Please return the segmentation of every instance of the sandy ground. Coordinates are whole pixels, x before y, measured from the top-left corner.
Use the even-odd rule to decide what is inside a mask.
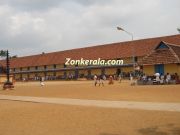
[[[2,100],[4,101],[0,101],[0,135],[180,135],[180,113],[172,112],[150,111],[131,110],[125,109],[109,109],[92,107],[70,106],[47,104],[33,103],[13,101],[6,101]]]
[[[2,86],[0,89],[0,94],[5,95],[15,95],[26,96],[47,97],[72,98],[83,99],[109,100],[114,100],[139,101],[162,102],[180,102],[180,85],[154,85],[148,86],[150,85],[140,86],[130,86],[128,81],[124,81],[121,83],[115,82],[115,84],[113,85],[108,85],[106,81],[104,88],[103,86],[94,86],[93,81],[56,81],[54,82],[45,82],[45,86],[41,87],[39,83],[40,82],[32,82],[16,83],[15,85],[15,89],[13,90],[2,90]]]
[[[176,112],[156,111],[149,111],[130,109],[118,109],[95,107],[76,106],[41,103],[22,102],[16,101],[0,100],[0,135],[180,135],[180,113]],[[64,81],[60,82],[46,82],[44,87],[40,86],[39,82],[17,83],[14,90],[0,90],[0,94],[29,96],[44,97],[54,97],[69,98],[90,99],[121,100],[138,101],[165,102],[180,102],[180,85],[152,86],[129,86],[129,82],[124,82],[120,84],[116,82],[114,85],[106,85],[103,87],[94,87],[92,81]]]

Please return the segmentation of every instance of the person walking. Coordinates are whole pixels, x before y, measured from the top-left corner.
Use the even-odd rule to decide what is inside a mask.
[[[99,87],[102,83],[102,86],[104,86],[104,80],[103,75],[100,75],[98,80],[99,82]]]
[[[94,84],[96,87],[97,83],[97,79],[98,79],[96,74],[95,73],[93,80],[94,78]]]
[[[113,84],[114,82],[113,83],[113,78],[111,74],[109,77],[109,84]]]
[[[44,80],[44,77],[40,77],[40,85],[42,86],[46,85],[44,83],[45,78]]]
[[[122,79],[122,74],[120,73],[118,77],[119,77],[119,83],[121,83]]]

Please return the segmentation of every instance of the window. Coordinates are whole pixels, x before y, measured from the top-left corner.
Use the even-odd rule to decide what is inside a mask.
[[[169,47],[163,42],[162,42],[155,48],[158,49],[168,49]]]
[[[135,63],[136,62],[138,61],[138,57],[136,55],[134,58]]]

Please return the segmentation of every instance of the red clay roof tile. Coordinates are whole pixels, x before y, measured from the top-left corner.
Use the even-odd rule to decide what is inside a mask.
[[[180,35],[173,35],[171,36],[160,37],[154,38],[144,39],[131,41],[125,42],[115,43],[102,45],[75,49],[62,51],[49,53],[27,56],[16,58],[11,59],[10,62],[10,66],[11,68],[24,67],[28,67],[46,65],[58,64],[62,64],[65,62],[65,58],[80,59],[80,58],[89,59],[95,59],[99,58],[104,59],[114,59],[118,58],[131,57],[134,51],[134,56],[144,56],[150,52],[161,41],[164,41],[169,43],[176,44],[180,45]],[[4,65],[4,61],[1,60],[0,63]]]
[[[176,45],[163,42],[159,43],[161,44],[162,43],[168,46],[168,48],[163,48],[159,49],[157,48],[151,51],[151,53],[145,56],[140,63],[140,64],[147,65],[162,64],[176,63],[180,63],[180,45]]]

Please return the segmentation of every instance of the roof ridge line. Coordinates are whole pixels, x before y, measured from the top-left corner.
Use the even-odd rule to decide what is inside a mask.
[[[168,45],[177,46],[175,47],[180,47],[180,43],[179,45],[167,42],[163,41],[161,41]]]
[[[161,38],[165,39],[169,37],[180,36],[180,34],[176,34],[174,35],[161,36],[157,37],[145,38],[133,40],[118,42],[109,43],[103,44],[98,44],[100,45],[97,44],[92,46],[82,47],[69,49],[65,50],[57,51],[47,52],[46,54],[46,51],[43,55],[42,53],[30,55],[17,57],[17,58],[21,58],[35,56],[44,55],[54,53],[64,52],[68,51],[72,51],[80,49],[83,49],[96,47],[100,47],[112,45],[116,45],[124,43],[126,43],[126,44],[135,42],[139,41],[143,41],[157,39]],[[162,40],[161,40],[161,41],[165,42]],[[132,45],[134,44],[129,44]],[[14,59],[16,59],[15,57]]]
[[[170,48],[170,50],[174,56],[179,62],[180,64],[180,59],[176,53],[171,47],[171,45],[170,47],[167,43],[166,45]]]

